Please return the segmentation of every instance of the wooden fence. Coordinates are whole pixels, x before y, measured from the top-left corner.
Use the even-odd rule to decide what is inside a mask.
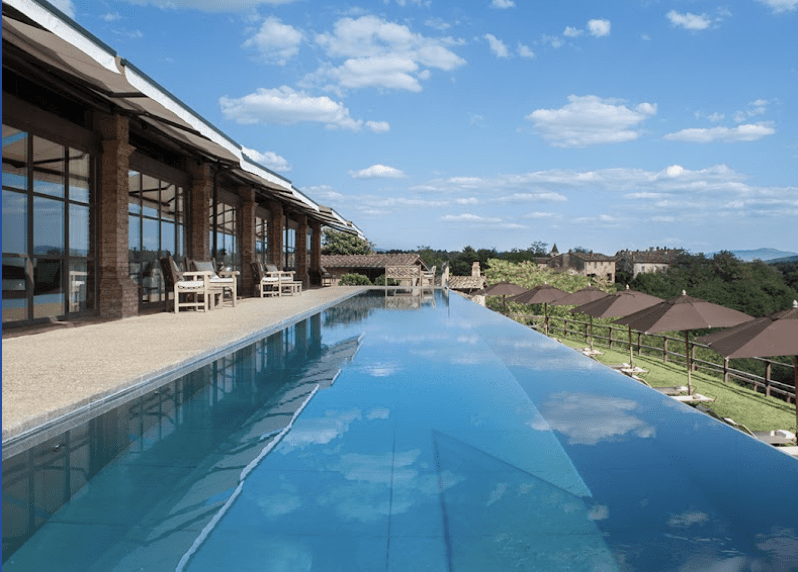
[[[784,368],[792,373],[786,377],[793,379],[794,365],[762,358],[746,358],[762,364],[765,370],[765,376],[760,376],[747,371],[731,368],[728,360],[704,344],[690,341],[691,363],[693,371],[703,371],[721,378],[726,384],[732,380],[744,386],[749,386],[755,391],[779,398],[791,403],[795,403],[795,387],[791,384],[773,379],[773,368]],[[632,351],[639,355],[661,358],[666,363],[671,362],[686,365],[685,351],[685,339],[662,335],[646,335],[632,330]],[[626,352],[630,352],[629,330],[625,327],[593,323],[592,336],[594,343],[613,349],[623,348]],[[562,336],[573,339],[582,339],[589,344],[588,322],[569,318],[553,317],[549,316],[549,336],[559,332]],[[544,317],[530,314],[511,314],[510,317],[537,330],[542,331]],[[696,356],[696,350],[701,350],[707,359]],[[710,356],[717,361],[709,361]]]

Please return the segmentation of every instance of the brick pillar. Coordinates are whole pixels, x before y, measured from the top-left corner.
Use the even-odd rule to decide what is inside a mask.
[[[129,159],[135,148],[128,143],[129,128],[128,119],[117,115],[109,115],[97,113],[95,127],[101,138],[100,177],[100,190],[98,200],[99,245],[98,250],[100,271],[98,307],[101,318],[117,319],[138,314],[138,286],[129,276],[128,215],[129,173]]]
[[[257,204],[255,197],[255,190],[251,187],[243,186],[238,189],[238,194],[242,199],[240,232],[241,236],[240,248],[241,254],[241,278],[242,292],[249,293],[254,292],[255,282],[255,277],[252,271],[250,263],[255,260],[255,211]]]
[[[308,219],[306,215],[299,215],[298,222],[296,252],[296,276],[298,280],[302,281],[303,285],[303,289],[307,289],[310,284],[309,267],[309,259],[307,245]]]
[[[190,187],[190,224],[188,252],[189,257],[199,260],[209,260],[211,256],[210,249],[210,229],[209,204],[213,191],[213,176],[210,164],[199,164],[190,160],[187,169],[191,178]]]
[[[321,268],[322,226],[320,222],[316,221],[312,221],[310,224],[313,232],[310,256],[310,269],[318,270]]]
[[[269,204],[269,209],[271,213],[271,220],[268,226],[268,261],[276,265],[278,269],[282,269],[284,264],[283,240],[285,223],[285,217],[282,204],[272,200]]]

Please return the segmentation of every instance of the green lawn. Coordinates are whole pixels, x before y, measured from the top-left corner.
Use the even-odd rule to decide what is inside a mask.
[[[769,397],[733,383],[726,384],[720,379],[714,378],[700,372],[693,372],[691,376],[693,389],[697,392],[717,399],[714,403],[705,406],[722,418],[728,417],[754,431],[766,431],[780,429],[795,431],[796,427],[795,407],[779,399]],[[650,371],[642,376],[652,387],[687,385],[687,373],[684,364],[665,363],[656,358],[635,355],[634,364]],[[609,364],[629,363],[629,352],[618,351],[595,345],[594,348],[605,353],[596,358],[602,363]],[[560,337],[561,342],[578,350],[586,346],[584,340],[576,341]],[[630,377],[630,383],[635,383]]]

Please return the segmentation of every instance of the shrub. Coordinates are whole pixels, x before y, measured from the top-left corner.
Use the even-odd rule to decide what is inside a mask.
[[[384,274],[374,279],[374,285],[385,286],[398,286],[399,282],[392,278],[386,278]],[[387,284],[386,282],[387,279]]]
[[[352,285],[353,286],[358,286],[362,285],[365,286],[372,285],[371,281],[365,276],[360,274],[354,273],[349,273],[341,276],[339,283],[339,285],[346,286]]]

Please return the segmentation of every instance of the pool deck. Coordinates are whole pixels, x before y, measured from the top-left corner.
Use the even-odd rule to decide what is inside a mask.
[[[363,290],[355,287],[328,287],[306,290],[301,295],[275,298],[246,298],[238,300],[235,309],[229,305],[210,312],[160,312],[107,322],[99,322],[73,327],[62,327],[28,335],[4,335],[2,343],[2,449],[26,436],[50,426],[55,430],[60,422],[67,417],[90,413],[126,395],[133,396],[137,390],[149,390],[153,379],[165,379],[173,372],[244,343],[264,332],[275,331]]]

